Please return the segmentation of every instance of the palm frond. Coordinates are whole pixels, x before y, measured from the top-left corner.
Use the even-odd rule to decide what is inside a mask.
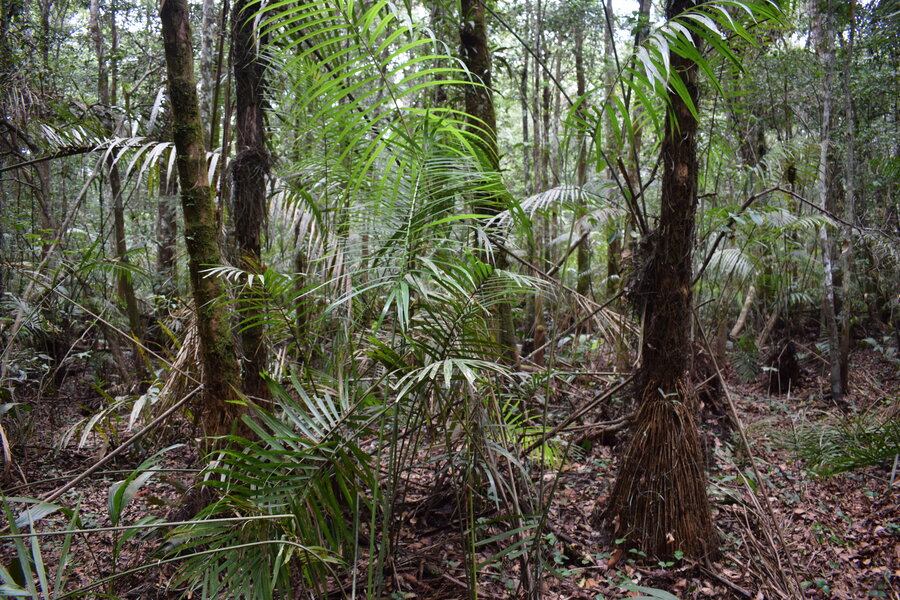
[[[277,592],[293,597],[292,569],[299,567],[305,588],[320,589],[333,564],[342,563],[341,554],[350,552],[357,541],[355,526],[364,502],[356,490],[378,488],[369,455],[355,445],[384,408],[373,408],[364,395],[357,403],[334,391],[320,389],[310,392],[294,377],[288,389],[270,380],[270,391],[278,412],[254,408],[254,418],[245,421],[258,437],[257,442],[233,437],[234,446],[222,452],[203,484],[221,490],[222,498],[203,511],[196,522],[173,532],[180,553],[201,547],[215,552],[196,553],[184,563],[179,579],[213,597],[225,590],[232,598],[270,597]],[[290,519],[268,519],[238,523],[207,520],[219,516],[279,515],[292,514]]]
[[[897,401],[893,399],[872,408],[865,413],[848,418],[843,417],[839,420],[829,419],[807,424],[796,428],[794,444],[796,453],[817,475],[826,476],[883,463],[900,455],[900,419]]]

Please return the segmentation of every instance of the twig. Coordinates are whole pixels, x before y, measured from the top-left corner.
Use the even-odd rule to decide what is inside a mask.
[[[705,271],[713,257],[720,243],[731,229],[734,222],[732,219],[728,227],[719,232],[704,260],[694,277],[692,285],[697,283]],[[737,211],[736,215],[740,215],[758,199],[773,192],[782,189],[777,186],[775,186],[753,195],[746,200]]]
[[[441,575],[441,577],[463,588],[468,589],[468,585],[462,581],[444,572]],[[503,600],[505,597],[493,594],[483,591],[478,591],[478,596],[488,598],[499,600]]]
[[[195,524],[199,521],[181,520],[183,521],[163,521],[152,523],[137,523],[129,525],[101,527],[82,529],[67,529],[56,531],[35,531],[24,533],[0,536],[4,539],[16,539],[33,538],[100,533],[101,532],[111,532],[150,529],[165,527],[176,527]],[[233,517],[206,519],[200,521],[204,524],[213,523],[242,523],[246,521],[284,519],[294,519],[295,514],[286,514],[262,515],[243,515],[239,517]]]
[[[130,334],[121,329],[88,308],[60,290],[58,286],[51,286],[31,275],[19,270],[12,263],[4,262],[7,267],[13,269],[20,275],[30,280],[32,284],[36,284],[41,286],[45,289],[59,296],[64,300],[76,307],[95,320],[136,345],[142,350],[165,364],[169,369],[177,372],[181,375],[192,380],[199,385],[202,382],[191,374],[179,368],[160,354],[156,352]]]
[[[11,165],[0,167],[0,173],[29,166],[56,159],[66,157],[98,151],[104,149],[100,146],[70,146],[40,157]]]
[[[571,244],[565,253],[547,273],[550,277],[555,275],[573,252],[584,242],[591,232],[586,230],[575,242]]]
[[[101,156],[96,163],[92,172],[82,187],[63,223],[57,227],[56,234],[52,242],[44,253],[42,260],[34,271],[39,276],[61,244],[63,238],[80,207],[95,177],[100,173],[105,158]],[[5,357],[12,347],[23,324],[23,319],[27,303],[31,302],[31,296],[37,280],[32,279],[21,296],[22,302],[16,312],[16,316],[9,327],[0,328],[0,334],[8,330],[9,342],[0,355],[0,379],[5,378],[8,362]]]
[[[602,304],[600,304],[585,296],[579,293],[574,289],[564,284],[554,277],[528,261],[518,256],[500,242],[494,242],[494,245],[508,256],[512,258],[524,266],[532,270],[546,280],[557,285],[563,289],[575,295],[575,297],[583,301],[588,305],[593,305],[597,308],[561,333],[549,339],[541,346],[535,349],[527,355],[523,357],[512,366],[516,367],[540,350],[544,349],[556,340],[575,330],[585,322],[592,318],[610,305],[622,295],[621,291],[611,298]]]
[[[568,431],[574,431],[583,430],[583,433],[576,438],[574,443],[579,445],[586,440],[595,438],[605,434],[616,432],[626,428],[632,421],[633,415],[630,414],[611,421],[582,426],[578,428]]]
[[[747,598],[752,598],[754,593],[737,585],[719,574],[710,566],[698,565],[701,570],[721,583],[736,592]]]
[[[775,189],[791,196],[833,220],[852,229],[854,229],[861,233],[878,233],[891,240],[895,240],[896,237],[882,230],[871,228],[866,228],[855,225],[843,219],[832,212],[808,200],[802,196],[790,190],[779,187]]]

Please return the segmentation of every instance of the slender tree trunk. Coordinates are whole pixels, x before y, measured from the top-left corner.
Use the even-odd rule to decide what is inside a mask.
[[[55,235],[58,228],[58,224],[53,212],[52,201],[51,178],[51,160],[35,164],[34,168],[38,178],[37,197],[40,212],[41,234],[43,240],[41,254],[41,261],[50,253],[51,244],[50,240],[55,239]]]
[[[158,167],[159,187],[158,191],[156,232],[157,255],[156,260],[157,270],[153,283],[154,294],[159,297],[155,309],[159,318],[168,314],[168,299],[178,295],[177,262],[177,211],[178,195],[177,174],[169,172],[169,161],[160,159]],[[172,141],[172,119],[171,108],[168,108],[161,137],[165,141]]]
[[[131,334],[138,340],[143,338],[142,325],[137,300],[128,266],[122,183],[117,161],[118,153],[112,151],[107,158],[110,187],[113,203],[113,229],[116,259],[121,264],[116,276],[117,284],[117,294],[124,307]],[[114,4],[110,8],[110,27],[113,58],[110,62],[113,77],[109,79],[110,65],[107,63],[99,12],[100,8],[99,0],[92,0],[90,7],[90,28],[98,64],[98,94],[103,113],[101,118],[108,133],[114,136],[116,127],[110,112],[111,107],[117,103],[118,72],[117,61],[114,57],[118,44]],[[141,356],[142,349],[138,343],[133,343],[134,364],[139,376],[144,374],[143,362]]]
[[[527,196],[532,193],[531,176],[531,154],[529,130],[528,92],[529,80],[529,70],[532,58],[528,52],[524,52],[522,70],[520,74],[519,93],[522,129],[523,177],[523,195]],[[526,24],[526,31],[530,29],[531,13],[531,0],[525,0],[524,7],[524,13]],[[537,63],[534,68],[538,68]]]
[[[828,164],[830,152],[833,102],[832,86],[834,69],[834,45],[832,23],[828,0],[816,0],[817,51],[824,70],[822,84],[823,106],[817,185],[820,208],[827,210],[830,181]],[[840,342],[835,306],[834,266],[832,252],[832,245],[826,225],[821,225],[818,234],[823,260],[823,312],[826,333],[829,343],[830,381],[833,400],[839,401],[843,398],[844,390],[842,384]]]
[[[522,158],[523,162],[523,194],[527,196],[531,191],[531,155],[529,131],[528,96],[529,57],[526,55],[524,61],[523,69],[520,78],[520,102],[522,133],[523,144],[522,149],[523,154]]]
[[[583,137],[579,141],[576,171],[576,186],[578,190],[578,205],[580,209],[579,220],[581,224],[576,233],[582,239],[578,246],[576,259],[577,269],[577,280],[576,289],[579,294],[589,297],[591,292],[591,262],[590,227],[587,221],[588,206],[586,200],[586,195],[583,189],[587,181],[587,150],[585,140]],[[575,28],[575,49],[576,93],[580,99],[586,92],[586,82],[583,51],[584,39],[583,22],[577,21]]]
[[[232,20],[232,45],[236,100],[237,121],[236,132],[237,154],[232,164],[233,181],[235,234],[242,267],[250,272],[259,273],[264,270],[261,264],[261,237],[266,214],[266,177],[270,158],[266,148],[263,112],[264,71],[265,66],[259,55],[253,20],[254,13],[258,4],[253,0],[236,0]],[[261,375],[266,370],[267,354],[263,326],[259,323],[261,312],[255,305],[255,291],[244,288],[241,318],[256,324],[241,327],[241,344],[244,358],[243,392],[254,397],[266,396],[267,387]]]
[[[470,119],[470,126],[480,140],[481,162],[492,178],[497,178],[495,190],[479,193],[477,200],[479,210],[485,214],[496,214],[501,211],[505,202],[503,198],[504,191],[499,189],[499,156],[496,138],[496,118],[492,95],[491,59],[488,45],[485,9],[480,0],[461,0],[461,22],[460,34],[462,59],[477,85],[465,85],[465,107]],[[515,331],[512,314],[512,305],[508,302],[500,302],[496,307],[497,335],[501,351],[506,359],[515,361],[516,353]],[[508,257],[496,248],[487,259],[495,269],[506,269]]]
[[[532,193],[539,193],[546,190],[546,175],[544,168],[542,141],[543,137],[542,130],[541,107],[540,95],[542,89],[544,52],[543,47],[543,25],[544,17],[542,0],[536,0],[534,23],[535,27],[533,47],[535,58],[532,98],[532,119],[533,141],[532,147],[534,171],[533,186]]]
[[[213,92],[215,85],[213,72],[214,46],[217,30],[217,15],[215,9],[215,0],[202,0],[202,6],[200,52],[199,63],[200,108],[201,123],[211,123],[213,116],[212,112]],[[212,147],[211,132],[210,138],[206,139],[207,147]]]
[[[614,536],[654,557],[671,558],[677,550],[691,557],[700,558],[715,551],[714,537],[696,420],[693,413],[697,403],[689,375],[691,355],[690,330],[692,311],[692,256],[698,180],[697,137],[698,122],[678,93],[669,92],[666,129],[661,148],[663,170],[659,227],[647,242],[646,270],[641,288],[649,291],[641,298],[646,324],[642,350],[643,359],[635,378],[638,407],[632,438],[621,465],[610,499],[606,515]],[[699,95],[696,63],[670,52],[671,68],[679,74],[696,106]],[[671,0],[666,8],[667,18],[672,18],[692,5],[691,0]]]
[[[173,135],[176,148],[190,277],[196,313],[204,389],[199,403],[194,406],[207,435],[227,434],[244,411],[234,400],[240,383],[240,371],[229,327],[227,310],[223,298],[226,289],[220,277],[204,275],[203,270],[208,266],[221,264],[222,258],[217,240],[215,212],[207,172],[203,128],[201,123],[194,72],[191,30],[186,0],[162,0],[160,12],[173,120]]]
[[[844,220],[850,224],[855,224],[856,184],[855,121],[855,105],[851,83],[851,70],[854,58],[855,30],[855,0],[850,0],[850,25],[846,58],[843,71],[844,91],[846,106],[846,126],[847,130],[845,175],[845,205]],[[849,391],[849,359],[851,340],[851,324],[850,320],[851,308],[852,259],[853,249],[853,233],[850,226],[843,226],[844,243],[841,250],[842,294],[843,301],[840,319],[840,358],[842,391]]]
[[[98,93],[101,103],[108,103],[109,97],[109,87],[108,66],[106,61],[101,29],[100,28],[100,4],[99,0],[91,0],[89,12],[89,24],[96,57],[98,62]]]
[[[452,23],[447,17],[445,4],[442,2],[433,2],[431,6],[430,19],[430,26],[432,31],[439,40],[446,40],[451,38],[453,34],[451,29],[448,33],[448,24]],[[435,86],[432,91],[431,104],[432,108],[445,108],[448,100],[446,85],[439,84]],[[445,75],[441,71],[434,76],[436,81],[442,81],[446,79]],[[439,61],[434,61],[435,68],[446,67]]]
[[[110,0],[109,9],[110,49],[109,69],[110,73],[110,84],[109,89],[110,105],[116,105],[118,102],[118,85],[119,81],[118,52],[119,47],[118,42],[117,15],[117,4],[116,0]]]
[[[607,293],[610,298],[616,295],[622,288],[626,274],[632,267],[636,246],[632,235],[636,228],[637,216],[632,209],[626,216],[622,230],[611,231],[607,259]],[[615,306],[622,312],[620,333],[616,340],[616,362],[618,370],[623,372],[629,370],[631,362],[628,345],[626,339],[627,334],[624,302],[620,301]],[[640,182],[640,157],[642,142],[642,129],[637,127],[631,140],[626,166],[630,181]],[[638,13],[639,25],[635,31],[633,44],[635,52],[649,35],[649,18],[652,6],[652,0],[640,0]],[[607,49],[612,49],[613,11],[612,0],[607,0],[606,9],[609,17],[605,31],[605,41]],[[640,122],[640,107],[637,103],[632,112],[631,123]],[[615,165],[610,165],[610,170],[615,169]]]
[[[168,303],[164,300],[177,295],[177,217],[176,212],[178,188],[176,178],[168,176],[168,165],[162,161],[159,166],[159,189],[157,209],[156,237],[157,245],[157,271],[154,283],[154,293],[162,299],[157,308],[158,316],[164,316],[168,312],[166,308]]]

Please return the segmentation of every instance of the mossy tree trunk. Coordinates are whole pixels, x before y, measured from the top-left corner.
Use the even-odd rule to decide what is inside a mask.
[[[642,350],[643,360],[635,377],[638,407],[631,441],[621,464],[606,514],[615,538],[624,538],[628,546],[638,548],[654,558],[672,558],[678,550],[691,557],[700,558],[714,551],[714,537],[695,415],[696,395],[689,378],[691,354],[690,329],[692,314],[692,256],[698,183],[697,138],[698,123],[685,102],[674,92],[670,92],[666,132],[661,148],[661,159],[664,166],[659,227],[644,244],[645,252],[641,300],[646,318]],[[670,58],[672,69],[679,73],[696,106],[698,97],[697,65],[671,52]],[[665,12],[670,19],[692,6],[691,0],[671,0]]]
[[[496,138],[496,117],[492,94],[491,58],[488,44],[485,8],[480,0],[461,0],[461,23],[460,34],[462,58],[473,79],[473,85],[465,86],[465,108],[468,115],[471,128],[479,140],[480,163],[496,180],[493,192],[478,192],[477,209],[482,214],[495,215],[505,208],[505,192],[502,188],[499,179],[499,156]],[[508,301],[497,304],[495,315],[498,330],[497,337],[502,355],[508,360],[516,360],[515,330],[512,313],[512,306]],[[488,261],[495,269],[505,269],[508,265],[507,256],[496,248],[488,257]],[[490,235],[498,235],[497,231],[490,231]]]
[[[249,272],[261,272],[261,237],[266,214],[266,177],[270,159],[266,148],[263,109],[263,97],[265,65],[259,54],[253,19],[257,4],[254,0],[236,0],[232,16],[232,48],[236,95],[237,123],[236,132],[237,154],[232,164],[235,233],[241,266]],[[244,358],[243,373],[243,391],[248,395],[258,397],[265,396],[267,387],[261,373],[265,371],[267,354],[263,325],[259,322],[260,311],[255,305],[253,289],[245,289],[242,293],[241,319],[255,324],[241,328],[241,344]]]
[[[227,308],[223,300],[225,289],[221,278],[204,275],[204,268],[220,264],[222,259],[217,240],[215,212],[208,178],[203,131],[200,119],[199,106],[194,72],[191,30],[186,0],[162,0],[160,12],[173,121],[173,136],[176,149],[176,160],[180,182],[189,272],[195,306],[203,374],[203,393],[194,407],[206,435],[224,435],[231,430],[234,422],[243,412],[242,405],[233,402],[240,382],[240,373],[228,320]]]

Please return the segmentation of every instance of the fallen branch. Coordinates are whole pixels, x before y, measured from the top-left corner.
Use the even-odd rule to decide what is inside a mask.
[[[573,443],[579,445],[586,441],[591,440],[604,435],[620,431],[628,427],[631,423],[633,418],[633,414],[629,414],[614,420],[587,425],[577,428],[584,431],[576,437]]]

